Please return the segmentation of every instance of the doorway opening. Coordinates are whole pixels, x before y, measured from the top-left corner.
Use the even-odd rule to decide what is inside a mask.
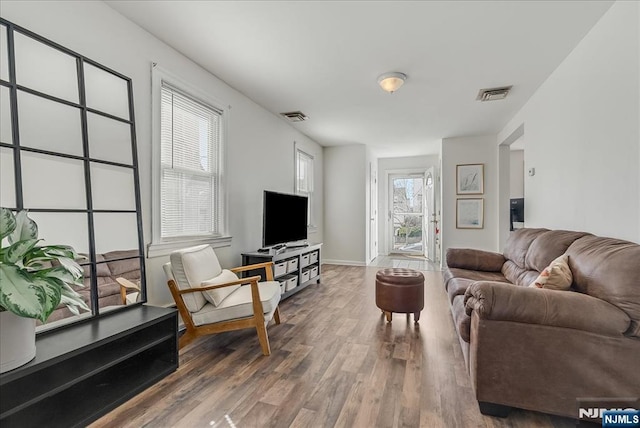
[[[425,256],[426,245],[425,238],[425,174],[391,174],[389,179],[391,243],[391,253],[395,253]]]

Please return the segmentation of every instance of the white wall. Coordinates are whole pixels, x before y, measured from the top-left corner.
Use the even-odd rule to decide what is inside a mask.
[[[378,224],[379,254],[384,255],[388,255],[391,249],[392,242],[390,242],[391,228],[389,216],[389,212],[390,208],[389,203],[389,173],[405,173],[425,172],[429,167],[434,167],[435,175],[438,176],[439,162],[439,155],[432,155],[430,156],[423,156],[384,158],[378,158],[378,213],[379,211]],[[440,208],[440,201],[436,191],[436,213]]]
[[[526,143],[525,160],[527,168],[536,167],[535,177],[526,177],[525,188],[527,226],[578,230],[640,242],[640,30],[640,6],[638,2],[625,2],[617,1],[544,83],[521,110],[498,135],[498,142],[505,140],[516,128],[524,124]]]
[[[325,222],[323,256],[325,262],[345,264],[362,265],[366,264],[366,253],[367,209],[366,205],[367,193],[366,186],[368,173],[367,152],[366,146],[359,144],[324,148],[324,218]]]
[[[524,198],[524,150],[511,150],[510,153],[510,198]]]
[[[291,193],[294,189],[294,141],[315,158],[315,189],[318,196],[315,207],[317,231],[309,236],[311,242],[322,242],[323,232],[322,176],[323,166],[322,148],[278,117],[269,112],[128,20],[101,2],[16,2],[2,1],[2,17],[52,40],[132,78],[133,82],[141,185],[144,237],[146,243],[151,242],[151,63],[156,62],[165,69],[210,96],[231,106],[226,152],[230,233],[233,237],[232,246],[215,250],[224,266],[239,265],[241,252],[254,250],[261,245],[262,227],[262,192],[266,189]],[[168,257],[147,259],[147,283],[149,302],[155,304],[168,304],[172,302],[161,267]]]
[[[496,136],[475,136],[473,137],[448,138],[442,139],[442,169],[441,173],[442,185],[442,211],[441,220],[442,242],[442,261],[447,248],[454,247],[473,248],[494,251],[498,251],[498,190],[497,186],[498,170],[498,153],[496,141]],[[462,196],[456,195],[456,165],[463,164],[484,164],[484,195]],[[484,229],[456,229],[456,198],[484,198]]]

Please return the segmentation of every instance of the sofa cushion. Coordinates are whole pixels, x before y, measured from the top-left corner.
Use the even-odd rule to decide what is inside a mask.
[[[504,257],[514,263],[519,267],[523,269],[525,268],[525,261],[527,253],[532,242],[539,236],[544,233],[550,231],[547,229],[518,229],[510,234],[507,240],[504,252]],[[547,265],[545,264],[542,268],[543,268]]]
[[[631,325],[627,334],[640,338],[640,245],[627,241],[610,238],[605,238],[588,235],[577,240],[568,248],[569,263],[574,279],[574,288],[578,291],[603,300],[612,304],[623,310],[631,319]]]
[[[107,262],[112,276],[116,277],[123,276],[126,272],[140,271],[140,259],[138,250],[125,250],[121,251],[115,251],[104,253],[104,258]],[[115,259],[125,259],[123,260],[113,260]]]
[[[241,286],[240,284],[237,285],[229,286],[211,290],[205,291],[204,295],[207,301],[218,307],[222,301]],[[237,281],[239,279],[237,275],[229,270],[223,269],[221,273],[217,277],[203,281],[201,286],[217,285],[229,282]]]
[[[563,291],[569,290],[571,287],[573,276],[568,264],[568,255],[564,254],[552,261],[550,265],[543,269],[539,276],[530,285],[530,287],[541,288]]]
[[[253,309],[250,285],[243,285],[238,289],[222,301],[220,305],[216,307],[210,303],[205,304],[201,310],[192,314],[195,325],[202,325],[239,318],[249,317],[253,315]],[[278,305],[281,296],[279,283],[275,281],[267,281],[258,283],[260,298],[262,304],[264,313],[272,315]],[[271,316],[264,318],[267,322]]]
[[[579,232],[559,230],[551,230],[538,235],[531,244],[526,254],[525,261],[525,269],[541,272],[553,262],[557,258],[564,254],[570,245],[576,240],[588,234],[584,232]]]
[[[538,276],[540,272],[533,270],[528,270],[519,266],[511,260],[507,260],[503,266],[502,273],[508,282],[516,285],[523,286],[527,286],[531,284]]]
[[[200,288],[203,281],[210,279],[219,275],[223,271],[212,248],[208,245],[201,245],[172,252],[170,256],[171,269],[178,288],[182,290],[193,288]],[[202,292],[195,292],[182,295],[184,302],[190,312],[196,312],[202,309],[207,302]]]
[[[452,278],[461,278],[474,281],[482,280],[491,281],[501,281],[506,282],[505,276],[500,272],[486,272],[478,271],[456,268],[446,268],[443,274],[445,285],[445,287],[448,291],[449,283]]]

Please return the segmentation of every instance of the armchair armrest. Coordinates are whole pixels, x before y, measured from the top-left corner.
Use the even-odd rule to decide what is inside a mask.
[[[266,273],[266,281],[273,281],[273,261],[268,261],[270,262],[265,262],[244,266],[228,269],[235,273],[264,268]]]
[[[506,260],[502,254],[486,251],[473,249],[449,248],[446,253],[446,263],[449,268],[457,268],[480,271],[495,272],[500,272]]]
[[[621,335],[628,329],[630,320],[627,314],[618,308],[604,301],[588,295],[570,291],[560,291],[517,286],[498,282],[484,281],[479,281],[470,285],[465,294],[465,310],[469,316],[474,310],[481,319],[518,322],[575,329],[608,335]]]
[[[256,287],[258,282],[262,277],[258,275],[255,276],[244,278],[219,284],[207,285],[203,283],[203,287],[183,289],[181,290],[177,290],[179,294],[186,294],[196,292],[201,292],[235,285],[239,285],[251,283],[252,287],[255,282]]]
[[[135,290],[138,294],[134,297],[136,298],[129,301],[132,302],[137,302],[139,298],[140,294],[139,294],[141,290],[139,285],[127,279],[122,277],[117,277],[116,281],[120,286],[120,295],[123,306],[127,304],[127,290]]]

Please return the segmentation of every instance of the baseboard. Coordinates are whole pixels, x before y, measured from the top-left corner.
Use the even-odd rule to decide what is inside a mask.
[[[322,260],[322,264],[333,264],[340,265],[359,266],[366,266],[366,263],[361,261],[342,260],[328,259],[323,258]]]

